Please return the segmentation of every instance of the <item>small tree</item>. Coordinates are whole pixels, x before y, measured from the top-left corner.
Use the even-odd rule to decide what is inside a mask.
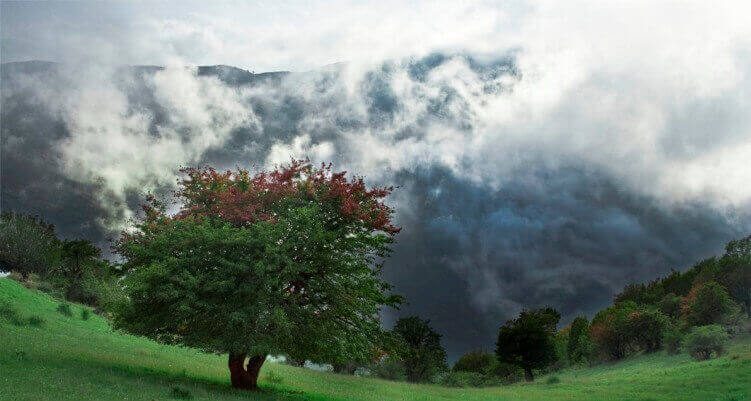
[[[669,320],[660,312],[650,308],[641,308],[630,313],[628,316],[627,328],[629,337],[635,347],[649,353],[657,351],[662,347],[663,334]]]
[[[408,381],[414,382],[425,382],[431,379],[440,372],[447,370],[446,353],[440,341],[441,337],[430,325],[428,321],[415,316],[398,319],[394,327],[393,332],[401,342],[401,350],[399,354],[404,364]]]
[[[0,214],[0,270],[14,271],[20,274],[23,280],[27,280],[30,273],[45,273],[56,266],[59,262],[59,241],[55,234],[53,226],[44,222],[39,218],[11,213]]]
[[[552,308],[541,309],[521,312],[518,318],[509,321],[499,329],[496,352],[499,361],[516,365],[524,370],[526,381],[534,381],[533,370],[547,367],[557,359],[555,343],[553,337],[561,315]]]
[[[713,354],[718,356],[723,353],[728,340],[729,336],[722,326],[718,325],[707,325],[705,326],[694,327],[684,339],[684,346],[689,354],[698,360],[706,360],[711,358]]]
[[[573,364],[586,362],[590,357],[592,345],[589,335],[589,323],[586,317],[581,316],[574,319],[570,328],[566,351],[569,362]]]
[[[167,215],[165,205],[153,198],[144,208],[145,216],[133,233],[124,234],[116,249],[125,257],[127,302],[114,314],[117,327],[167,343],[180,344],[229,355],[228,365],[232,387],[256,390],[258,374],[268,354],[287,354],[293,359],[320,362],[336,360],[367,360],[382,334],[378,313],[382,305],[397,305],[401,299],[389,294],[389,285],[380,278],[381,260],[389,254],[389,246],[399,229],[391,224],[392,210],[382,202],[391,190],[387,188],[368,189],[361,178],[347,179],[345,172],[333,172],[330,166],[315,167],[305,162],[294,161],[291,165],[253,175],[242,169],[221,173],[211,169],[187,169],[177,192],[182,204],[175,215]]]
[[[101,255],[101,250],[88,240],[67,240],[62,242],[61,249],[62,262],[60,271],[68,282],[65,297],[70,300],[92,304],[96,302],[95,297],[85,293],[84,281],[92,275],[92,271],[97,260]]]
[[[628,317],[630,313],[637,309],[636,304],[630,301],[614,305],[609,307],[597,313],[593,319],[590,328],[590,337],[602,356],[606,359],[615,360],[624,358],[629,352],[631,345],[631,339],[628,327]]]
[[[747,317],[751,317],[751,235],[741,240],[731,241],[726,248],[726,254],[722,257],[718,263],[720,267],[719,276],[715,279],[727,289],[730,296],[741,306]]]
[[[724,287],[713,281],[695,285],[684,300],[682,307],[682,313],[683,317],[689,326],[698,326],[709,325],[722,322],[733,310],[735,306]]]

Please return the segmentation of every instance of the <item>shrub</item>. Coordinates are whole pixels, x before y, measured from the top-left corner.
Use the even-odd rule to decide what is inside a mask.
[[[57,308],[57,312],[65,316],[70,317],[73,315],[72,308],[71,310],[71,305],[68,303],[60,303]]]
[[[463,355],[453,366],[452,370],[456,372],[474,372],[480,374],[488,374],[493,365],[495,358],[492,354],[484,351],[472,351]]]
[[[452,371],[445,374],[440,382],[443,385],[449,387],[480,387],[486,384],[486,378],[481,374],[476,372],[460,371]]]
[[[86,308],[83,308],[81,311],[81,319],[83,320],[87,320],[90,318],[91,314],[90,310]]]
[[[490,369],[488,376],[489,380],[500,381],[501,384],[510,384],[518,382],[522,380],[524,376],[523,370],[515,365],[498,361],[496,359]]]
[[[406,380],[406,370],[402,362],[397,358],[393,356],[386,356],[379,362],[371,366],[371,372],[376,376],[387,380],[400,381]]]
[[[729,336],[722,326],[718,325],[707,325],[693,328],[686,337],[684,341],[684,346],[688,353],[696,360],[705,360],[710,359],[713,355],[718,356],[723,353]]]
[[[682,307],[682,314],[686,322],[690,326],[702,326],[720,323],[732,313],[734,308],[733,302],[724,287],[714,281],[709,281],[694,286],[684,300]]]
[[[554,375],[552,375],[547,378],[545,382],[547,384],[557,384],[561,382],[560,378],[558,376]]]

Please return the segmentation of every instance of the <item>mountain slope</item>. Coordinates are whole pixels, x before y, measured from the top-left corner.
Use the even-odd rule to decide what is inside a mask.
[[[25,288],[11,279],[0,279],[0,306],[10,307],[17,311],[23,321],[36,316],[44,321],[38,327],[32,324],[13,325],[9,320],[7,311],[0,318],[0,400],[166,400],[180,397],[180,391],[173,393],[173,387],[189,391],[194,400],[402,400],[406,401],[429,400],[642,400],[708,400],[738,401],[751,399],[751,337],[735,342],[725,357],[705,362],[693,362],[686,356],[651,355],[632,359],[619,364],[588,369],[570,370],[559,373],[560,383],[546,384],[545,376],[535,383],[483,389],[452,389],[435,386],[398,383],[318,372],[272,363],[264,365],[261,380],[263,392],[251,394],[232,390],[229,386],[224,357],[205,354],[192,349],[161,345],[148,340],[111,331],[108,322],[95,314],[85,321],[81,316],[82,306],[73,304],[71,317],[55,311],[60,303],[45,294]]]

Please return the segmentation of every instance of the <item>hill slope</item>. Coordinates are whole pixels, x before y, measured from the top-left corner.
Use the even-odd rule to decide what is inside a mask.
[[[354,400],[370,401],[397,400],[485,400],[489,401],[556,400],[671,400],[732,401],[751,400],[751,338],[745,338],[735,342],[725,357],[705,362],[694,362],[684,355],[668,356],[661,354],[639,357],[614,365],[566,371],[559,373],[560,383],[546,384],[545,376],[533,384],[520,384],[496,388],[474,389],[452,389],[435,386],[398,383],[317,372],[268,362],[263,368],[261,382],[264,392],[246,393],[232,390],[229,386],[225,357],[205,354],[191,349],[161,345],[145,339],[112,332],[106,320],[92,314],[88,320],[82,320],[82,306],[74,305],[72,317],[57,313],[58,302],[43,293],[28,290],[10,279],[0,279],[0,306],[9,304],[25,319],[37,316],[45,320],[41,325],[14,325],[0,315],[0,400],[168,400],[179,396],[171,391],[175,385],[190,392],[194,400]]]

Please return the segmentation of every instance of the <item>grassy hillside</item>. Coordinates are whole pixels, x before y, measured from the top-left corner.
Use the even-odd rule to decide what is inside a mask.
[[[263,368],[261,380],[263,392],[250,394],[230,389],[225,357],[205,354],[191,349],[160,345],[145,339],[112,332],[106,321],[95,315],[84,321],[81,315],[82,306],[74,305],[72,317],[57,313],[58,302],[43,293],[28,290],[10,279],[0,279],[0,303],[10,303],[24,319],[39,317],[45,321],[38,327],[32,324],[17,326],[0,316],[0,400],[168,400],[180,397],[171,390],[176,386],[189,391],[194,400],[351,400],[375,401],[394,400],[414,401],[443,400],[535,400],[626,401],[633,400],[732,401],[751,400],[751,337],[735,341],[725,357],[704,362],[694,362],[685,355],[673,356],[658,354],[634,358],[618,364],[587,369],[569,370],[558,373],[559,383],[547,384],[546,376],[533,383],[481,389],[453,389],[435,386],[398,383],[317,372],[268,362]]]

